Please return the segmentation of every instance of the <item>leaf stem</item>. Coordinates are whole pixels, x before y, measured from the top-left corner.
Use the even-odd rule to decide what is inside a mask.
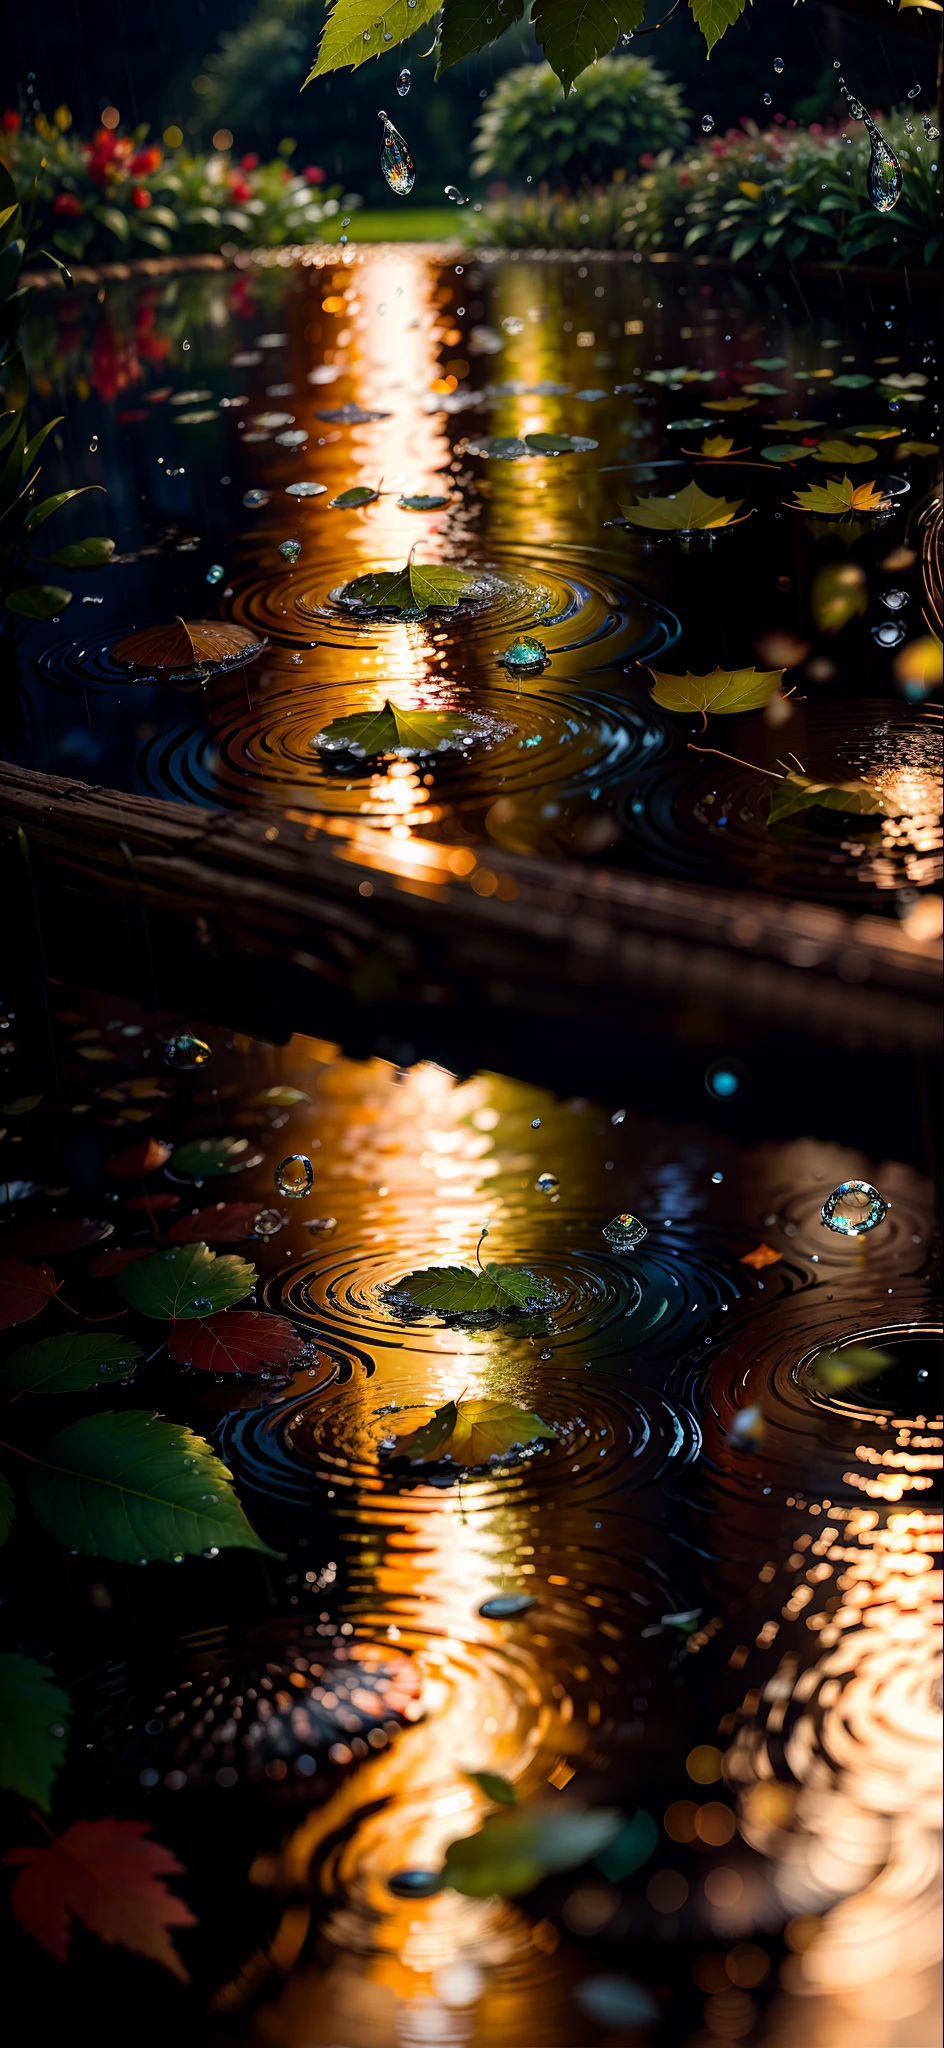
[[[486,1224],[483,1228],[480,1235],[476,1249],[476,1261],[480,1271],[484,1272],[481,1262],[480,1255],[481,1246],[484,1240],[489,1234],[489,1226]]]
[[[40,1464],[42,1461],[18,1447],[10,1444],[0,1438],[0,1448],[4,1448],[11,1451],[16,1455],[26,1458],[30,1462]]]
[[[710,754],[750,769],[755,772],[762,773],[776,779],[788,779],[786,775],[779,774],[775,771],[715,748],[705,748],[693,743],[688,743],[688,750],[698,752],[702,754]]]

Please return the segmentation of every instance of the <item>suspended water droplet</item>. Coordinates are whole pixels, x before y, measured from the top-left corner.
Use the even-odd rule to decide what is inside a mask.
[[[89,451],[93,453],[97,452],[99,448],[99,439],[98,435],[93,435],[89,443]]]
[[[881,133],[866,116],[866,124],[871,140],[871,151],[866,180],[869,199],[874,208],[881,213],[887,213],[895,207],[901,195],[903,184],[903,175],[900,164]]]
[[[284,1219],[280,1212],[273,1209],[262,1209],[253,1219],[253,1231],[256,1236],[265,1239],[271,1238],[283,1227]]]
[[[515,673],[538,672],[546,666],[548,661],[546,646],[535,638],[518,638],[500,657],[502,665],[508,670]]]
[[[731,1059],[714,1062],[705,1072],[705,1085],[708,1092],[717,1099],[723,1101],[730,1100],[740,1091],[746,1079],[746,1071],[739,1061]]]
[[[615,1217],[603,1227],[603,1234],[608,1244],[616,1250],[626,1251],[634,1249],[647,1235],[647,1228],[633,1213],[625,1212]]]
[[[383,135],[380,159],[381,170],[390,188],[399,196],[406,196],[412,191],[415,180],[415,165],[405,140],[392,123],[384,110],[379,110],[378,117],[383,123]]]
[[[176,1035],[166,1042],[164,1048],[164,1063],[170,1067],[178,1069],[189,1069],[201,1067],[212,1058],[212,1049],[208,1044],[187,1031]]]
[[[770,106],[772,103],[772,97],[770,93],[763,93],[763,102],[766,106]]]
[[[888,609],[894,612],[900,611],[908,602],[908,593],[900,589],[891,589],[881,594],[881,601]]]
[[[206,574],[206,580],[208,584],[214,585],[222,581],[225,575],[225,570],[222,565],[215,563],[211,565]]]
[[[460,205],[464,205],[468,202],[455,185],[447,184],[444,188],[445,196],[453,203]]]
[[[559,1188],[559,1179],[551,1173],[542,1173],[537,1179],[535,1185],[536,1191],[549,1195],[555,1194]]]
[[[899,646],[905,637],[905,625],[900,621],[890,620],[872,628],[873,639],[881,646],[887,648]]]
[[[280,557],[288,563],[293,564],[299,560],[301,552],[301,543],[293,538],[280,543],[279,550]]]
[[[701,125],[702,130],[705,134],[709,134],[713,129],[715,124],[714,117],[709,114],[705,114],[702,118]]]
[[[406,97],[410,90],[411,84],[411,73],[409,68],[405,68],[400,71],[396,81],[396,88],[399,96]]]
[[[784,70],[784,62],[783,58],[778,56],[774,58],[773,63],[774,72],[778,75],[782,74]]]
[[[535,1130],[541,1128],[541,1123],[543,1121],[539,1118],[535,1118],[531,1120],[531,1128]]]
[[[875,1186],[860,1180],[849,1180],[839,1185],[829,1196],[823,1206],[821,1216],[823,1224],[835,1233],[858,1238],[874,1228],[883,1221],[887,1214],[887,1206]]]
[[[922,123],[925,135],[928,140],[936,140],[940,139],[940,131],[938,127],[932,123],[930,116],[926,114],[922,116]]]
[[[304,1198],[311,1190],[314,1179],[314,1170],[310,1159],[305,1155],[290,1155],[279,1164],[274,1175],[275,1183],[280,1192],[293,1199]]]

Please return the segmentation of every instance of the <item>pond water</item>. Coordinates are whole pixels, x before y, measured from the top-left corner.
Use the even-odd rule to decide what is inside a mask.
[[[688,1006],[649,1085],[627,1025],[620,1094],[611,1053],[550,1086],[541,1046],[455,1072],[408,1048],[281,1032],[278,1045],[188,1012],[158,982],[153,1009],[132,1002],[117,954],[104,992],[62,980],[56,958],[1,990],[0,1306],[15,1285],[1,1463],[17,1502],[3,1561],[5,1646],[47,1664],[71,1700],[68,1749],[50,1807],[54,1830],[105,1817],[145,1823],[176,1860],[165,1881],[199,1924],[178,1913],[164,1969],[77,1929],[69,1971],[8,1923],[15,1977],[48,2039],[94,1998],[101,2039],[212,2048],[932,2048],[940,1882],[932,1805],[940,1772],[940,1342],[923,1076],[876,1053],[830,1101],[806,1039],[734,1058]],[[19,691],[7,693],[7,752],[23,766],[194,805],[331,823],[353,858],[403,874],[411,844],[542,853],[915,919],[940,871],[935,708],[893,665],[922,632],[921,527],[931,460],[895,447],[935,440],[932,385],[881,386],[882,375],[928,375],[930,308],[915,282],[754,281],[669,265],[457,259],[397,247],[310,267],[116,285],[42,304],[28,340],[35,389],[66,412],[49,489],[84,476],[109,492],[82,527],[114,535],[117,558],[18,646]],[[157,1563],[96,1542],[75,1443],[51,1453],[55,1433],[110,1412],[189,1426],[173,1453],[201,1477],[199,1542],[180,1515]],[[777,417],[872,430],[881,509],[842,524],[789,510],[786,500],[833,469],[767,460]],[[235,667],[160,679],[122,667],[115,646],[176,616],[237,624],[263,643]],[[758,663],[796,694],[709,724],[653,703],[647,664],[675,675]],[[420,562],[461,564],[474,586],[455,611],[364,618],[338,595],[353,577],[403,567],[412,548]],[[397,710],[457,712],[475,736],[460,752],[356,755],[317,744],[332,719]],[[691,479],[751,517],[716,534],[646,535],[618,523],[621,503],[678,491]],[[84,1390],[25,1391],[21,1348],[58,1336],[121,1340]],[[479,1263],[530,1275],[523,1300],[431,1307],[414,1298],[419,1273]],[[510,1819],[509,1788],[537,1819],[529,1844],[501,1835],[477,1890],[437,1882],[449,1844]],[[811,807],[769,823],[772,774],[798,773],[879,793],[873,812]],[[822,1204],[848,1181],[878,1190],[883,1218],[861,1238],[823,1227]],[[253,1266],[228,1295],[203,1261],[169,1308],[154,1293],[198,1241]],[[582,437],[589,450],[508,460],[475,447],[528,434]],[[226,1463],[251,1532],[205,1541],[228,1481],[197,1440]],[[516,638],[540,639],[548,661],[529,675],[502,665]],[[52,1472],[77,1490],[53,1528],[42,1495]],[[560,1843],[601,1812],[617,1816],[585,1853]],[[7,1842],[44,1839],[10,1791]],[[779,387],[732,414],[709,408],[754,381]],[[702,438],[724,432],[747,456],[701,458]],[[363,510],[329,502],[358,484],[381,490]],[[850,621],[831,633],[824,608],[851,595]]]

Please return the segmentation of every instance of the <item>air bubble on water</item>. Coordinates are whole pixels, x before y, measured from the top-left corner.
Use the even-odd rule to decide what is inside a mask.
[[[709,114],[705,114],[702,118],[701,123],[702,130],[705,134],[709,134],[713,129],[715,124],[714,117]]]
[[[94,453],[98,451],[99,447],[99,438],[97,434],[93,435],[89,443],[89,452]]]
[[[778,76],[784,72],[784,61],[782,57],[776,56],[773,61],[773,69]]]
[[[899,612],[908,602],[908,593],[900,589],[891,589],[881,594],[881,601],[890,611]]]
[[[272,1209],[264,1209],[257,1213],[253,1220],[253,1234],[267,1240],[274,1236],[283,1226],[285,1220],[279,1211]]]
[[[310,1159],[305,1155],[290,1155],[279,1164],[274,1175],[275,1184],[281,1193],[293,1199],[300,1199],[310,1193],[314,1179],[314,1170]]]
[[[634,1249],[648,1235],[647,1228],[640,1219],[630,1212],[625,1212],[616,1216],[603,1226],[603,1234],[607,1242],[613,1249],[625,1251]]]
[[[405,68],[400,71],[396,81],[396,89],[400,97],[406,97],[410,90],[411,84],[411,73],[409,68]]]
[[[849,1180],[836,1187],[824,1203],[821,1214],[822,1223],[834,1233],[857,1238],[877,1227],[887,1215],[887,1205],[876,1188],[872,1184],[859,1180]]]
[[[397,131],[384,110],[378,110],[378,118],[383,122],[383,135],[380,158],[381,169],[389,187],[399,196],[406,196],[412,191],[415,180],[415,165],[407,144],[401,134]]]
[[[560,1183],[557,1177],[551,1173],[544,1173],[539,1175],[535,1183],[535,1190],[543,1194],[552,1195],[558,1191]]]
[[[164,1043],[164,1063],[170,1067],[181,1070],[199,1068],[208,1062],[213,1056],[211,1046],[187,1031],[176,1035]]]
[[[448,183],[444,188],[445,196],[453,203],[459,205],[463,205],[468,202],[456,186]]]
[[[289,539],[280,544],[278,552],[281,558],[289,564],[294,564],[299,560],[301,552],[301,543],[295,539]]]
[[[214,585],[222,581],[225,575],[225,570],[223,566],[217,563],[213,563],[209,568],[206,574],[206,580],[208,584]]]

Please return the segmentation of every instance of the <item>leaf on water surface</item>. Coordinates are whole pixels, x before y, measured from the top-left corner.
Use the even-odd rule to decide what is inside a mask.
[[[513,1784],[501,1775],[487,1770],[480,1771],[467,1771],[462,1774],[479,1789],[493,1803],[505,1806],[517,1806],[517,1793]]]
[[[179,1324],[168,1339],[168,1353],[179,1363],[209,1372],[256,1374],[269,1367],[290,1365],[304,1353],[304,1342],[288,1319],[258,1311],[237,1310]]]
[[[693,481],[680,492],[664,498],[655,496],[642,499],[631,505],[620,503],[622,517],[631,525],[658,531],[689,531],[724,527],[732,523],[744,500],[728,501],[723,497],[715,498],[703,492]]]
[[[198,1180],[236,1173],[260,1163],[258,1156],[249,1154],[249,1141],[244,1138],[223,1137],[191,1141],[177,1148],[174,1157],[174,1173],[186,1179]]]
[[[836,1351],[818,1353],[811,1366],[813,1376],[823,1387],[831,1391],[838,1391],[861,1382],[866,1382],[881,1375],[896,1363],[894,1355],[883,1350],[860,1345],[852,1345]]]
[[[788,367],[788,359],[777,356],[764,359],[753,359],[751,367],[769,371],[781,370]]]
[[[214,1313],[246,1297],[259,1277],[254,1267],[236,1255],[217,1256],[202,1241],[152,1255],[145,1263],[129,1265],[118,1279],[119,1290],[130,1306],[151,1318],[172,1321],[187,1320]]]
[[[116,1335],[76,1334],[66,1332],[17,1349],[8,1360],[0,1375],[3,1384],[9,1388],[41,1395],[80,1391],[117,1379],[126,1379],[132,1375],[141,1355],[141,1347],[136,1343]]]
[[[51,1268],[45,1264],[35,1265],[4,1259],[0,1261],[0,1328],[10,1328],[31,1319],[40,1313],[56,1290],[58,1284]]]
[[[258,638],[241,627],[211,620],[184,620],[179,617],[169,624],[137,631],[115,645],[112,651],[116,660],[126,665],[155,670],[180,671],[203,665],[219,666],[257,652],[262,644]]]
[[[744,395],[756,398],[786,395],[782,387],[779,387],[768,382],[756,382],[741,386]]]
[[[747,1265],[758,1271],[768,1266],[781,1261],[783,1255],[762,1241],[758,1246],[740,1257],[740,1263]]]
[[[355,509],[377,501],[381,495],[379,489],[365,486],[356,486],[348,489],[329,501],[329,507],[337,509]]]
[[[810,456],[814,452],[811,448],[798,444],[788,442],[775,446],[764,447],[760,450],[761,456],[765,459],[772,462],[793,462]]]
[[[83,540],[65,545],[52,554],[48,559],[50,564],[72,570],[89,570],[99,568],[108,562],[115,553],[115,541],[106,537],[90,536]]]
[[[804,811],[818,807],[852,815],[886,814],[883,796],[873,785],[861,780],[838,783],[819,782],[792,771],[773,784],[767,822],[773,824]]]
[[[442,495],[415,493],[398,497],[397,502],[399,509],[421,512],[431,511],[443,508],[450,503],[448,496]]]
[[[77,1822],[42,1847],[12,1847],[2,1859],[6,1864],[22,1866],[11,1890],[11,1907],[21,1926],[62,1964],[68,1961],[73,1919],[108,1944],[118,1944],[161,1965],[184,1983],[191,1981],[168,1933],[168,1928],[198,1924],[186,1904],[168,1889],[164,1878],[184,1870],[171,1850],[148,1838],[149,1825],[139,1821],[110,1818]]]
[[[445,744],[460,750],[476,739],[475,729],[468,723],[467,714],[445,711],[404,710],[386,699],[381,709],[333,719],[313,742],[335,750],[354,749],[367,757],[400,751],[416,754],[438,752]]]
[[[877,451],[865,443],[840,440],[824,440],[813,453],[813,461],[839,463],[854,465],[876,460]]]
[[[448,1401],[435,1412],[427,1423],[400,1436],[389,1455],[408,1458],[411,1463],[432,1462],[448,1457],[457,1465],[477,1467],[537,1440],[557,1440],[559,1433],[531,1411],[504,1401],[461,1401]]]
[[[855,390],[867,388],[873,384],[875,380],[867,374],[851,372],[841,374],[833,379],[833,389],[842,389]]]
[[[142,1177],[158,1170],[171,1157],[172,1146],[150,1137],[143,1143],[112,1155],[105,1161],[106,1169],[110,1174],[123,1178]]]
[[[30,1501],[43,1528],[68,1548],[86,1555],[102,1554],[118,1562],[174,1561],[186,1554],[197,1555],[224,1548],[247,1548],[278,1556],[254,1531],[236,1497],[230,1472],[205,1441],[183,1425],[167,1422],[150,1410],[94,1414],[59,1431],[45,1446],[30,1478]]]
[[[478,1832],[448,1844],[443,1865],[444,1881],[458,1892],[470,1897],[516,1897],[533,1889],[548,1874],[575,1868],[604,1850],[623,1828],[623,1817],[613,1809],[588,1810],[561,1797],[553,1805],[538,1803],[487,1817]]]
[[[475,588],[474,579],[462,570],[446,565],[415,564],[412,560],[400,570],[368,574],[354,579],[343,587],[342,598],[366,609],[423,610],[432,607],[453,607],[472,595]]]
[[[110,1223],[84,1219],[51,1218],[45,1221],[30,1224],[3,1237],[0,1250],[13,1256],[27,1259],[47,1255],[52,1256],[83,1248],[106,1239],[113,1234],[113,1227]]]
[[[653,700],[663,708],[682,713],[715,714],[726,715],[758,709],[766,705],[779,689],[784,670],[759,671],[752,667],[736,671],[716,670],[702,677],[691,674],[675,676],[649,669],[654,679]]]
[[[556,435],[542,432],[526,433],[524,439],[527,449],[533,455],[552,457],[575,453],[589,452],[598,447],[598,441],[586,436]]]
[[[72,1707],[70,1697],[55,1681],[47,1666],[27,1656],[11,1652],[0,1654],[0,1788],[15,1792],[48,1812],[51,1804],[53,1781],[65,1758]]]
[[[930,442],[908,441],[903,441],[895,452],[900,458],[917,457],[933,457],[939,453],[938,445]]]
[[[448,1316],[490,1311],[529,1311],[549,1305],[550,1291],[546,1282],[527,1268],[490,1263],[480,1270],[458,1266],[421,1269],[406,1275],[387,1292],[398,1300],[407,1299],[411,1305]]]
[[[143,1247],[113,1248],[93,1260],[89,1268],[90,1276],[100,1280],[115,1277],[131,1264],[148,1259],[154,1255],[153,1245]]]
[[[734,448],[733,438],[722,435],[705,436],[702,441],[699,453],[706,457],[722,457],[730,455]],[[682,449],[683,454],[689,452]],[[746,452],[740,449],[739,453]]]
[[[72,600],[72,593],[63,587],[38,583],[28,583],[8,592],[5,599],[6,609],[20,616],[39,621],[49,620],[58,616]]]
[[[811,485],[798,490],[790,508],[808,512],[835,515],[842,515],[852,510],[861,511],[875,511],[885,502],[882,493],[872,480],[856,487],[848,476],[844,475],[842,480],[831,478],[822,486]]]
[[[705,401],[706,411],[728,414],[742,412],[756,407],[757,400],[749,397],[733,397],[718,401]]]
[[[15,1499],[13,1489],[9,1481],[4,1475],[0,1473],[0,1546],[5,1542],[13,1522],[15,1513]]]
[[[221,1203],[175,1220],[167,1233],[167,1243],[172,1244],[192,1244],[204,1242],[241,1242],[255,1235],[255,1219],[260,1209],[259,1201],[248,1203]]]
[[[786,420],[780,419],[770,422],[765,431],[780,431],[793,433],[810,432],[823,427],[826,423],[821,420],[811,419],[805,420],[797,418]]]

